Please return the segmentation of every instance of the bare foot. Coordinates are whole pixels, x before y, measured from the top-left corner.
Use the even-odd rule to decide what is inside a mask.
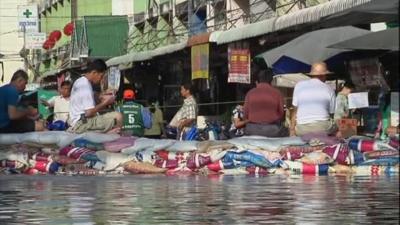
[[[121,132],[121,128],[119,127],[115,128],[114,128],[108,131],[107,134],[119,134]]]

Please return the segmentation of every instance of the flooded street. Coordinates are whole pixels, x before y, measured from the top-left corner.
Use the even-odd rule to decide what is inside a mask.
[[[145,175],[119,177],[79,177],[57,176],[0,176],[0,224],[158,224],[260,224],[265,223],[278,224],[399,224],[399,176],[361,177],[327,176],[267,176],[263,177],[241,176],[144,176]]]

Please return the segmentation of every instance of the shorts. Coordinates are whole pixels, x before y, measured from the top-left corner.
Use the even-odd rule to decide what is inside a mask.
[[[316,121],[312,123],[304,124],[297,124],[295,128],[296,134],[297,136],[301,136],[306,134],[308,133],[321,132],[325,133],[329,135],[333,134],[337,131],[337,127],[333,121],[334,120],[327,120],[325,121]]]
[[[110,130],[113,129],[116,124],[116,120],[118,112],[111,112],[89,118],[87,118],[85,123],[81,120],[78,121],[74,126],[69,128],[67,131],[73,133],[79,133],[77,134],[83,133],[88,131],[92,132],[96,132],[105,133]]]
[[[289,135],[288,129],[285,127],[279,124],[263,124],[251,123],[247,123],[245,127],[245,132],[244,130],[245,135],[255,135],[267,137],[285,137]]]
[[[22,120],[11,120],[9,124],[7,126],[0,128],[0,133],[20,133],[31,132],[35,131],[35,122],[34,120],[24,119]]]

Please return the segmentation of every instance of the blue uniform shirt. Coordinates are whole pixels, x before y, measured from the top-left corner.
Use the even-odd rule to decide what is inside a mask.
[[[7,126],[9,124],[10,120],[8,113],[8,105],[17,106],[19,95],[19,94],[15,86],[8,84],[1,87],[0,88],[0,128],[3,127]]]

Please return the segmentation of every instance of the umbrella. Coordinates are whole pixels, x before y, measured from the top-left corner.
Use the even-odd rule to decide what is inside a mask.
[[[399,27],[393,28],[371,33],[336,43],[332,45],[328,46],[328,48],[345,49],[369,50],[386,50],[399,51]]]
[[[301,73],[295,73],[293,74],[283,74],[275,75],[272,82],[273,86],[279,87],[294,88],[294,87],[299,81],[311,79],[308,76]]]
[[[335,43],[369,33],[370,31],[350,26],[343,27],[338,27],[313,31],[300,36],[281,46],[256,56],[264,58],[269,67],[273,69],[275,74],[304,72],[308,72],[312,63],[320,61],[325,61],[341,53],[348,51],[349,50],[327,48],[326,47]]]

